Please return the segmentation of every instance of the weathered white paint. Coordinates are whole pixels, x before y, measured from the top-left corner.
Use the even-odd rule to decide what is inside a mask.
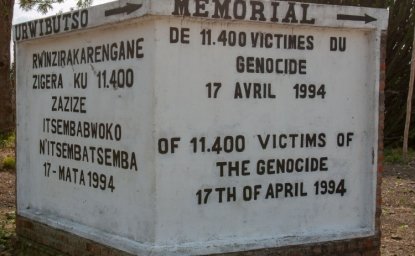
[[[102,5],[88,9],[88,27],[59,35],[18,42],[17,55],[17,136],[18,214],[132,253],[148,255],[193,255],[254,249],[367,236],[374,233],[377,158],[378,101],[380,32],[387,27],[387,12],[379,9],[316,5],[309,6],[309,17],[315,17],[315,25],[273,24],[269,22],[252,22],[172,16],[173,1],[143,1],[143,7],[128,15],[122,14],[104,17],[105,10],[125,6],[125,2]],[[39,62],[33,56],[39,53],[93,47],[141,39],[143,57],[121,60],[38,68]],[[103,165],[91,160],[76,161],[41,152],[40,145],[44,140],[121,150],[136,155],[138,171]],[[121,141],[105,140],[55,134],[43,131],[44,118],[119,124],[122,128]],[[237,71],[237,56],[252,57],[305,59],[306,75],[261,74]],[[256,164],[259,159],[327,157],[327,172],[256,175]],[[258,134],[325,134],[323,146],[307,148],[295,147],[261,149]],[[312,37],[312,50],[278,49],[275,45],[270,49],[253,47],[251,34],[266,33]],[[192,138],[206,137],[206,146],[211,152],[215,137],[238,136],[245,137],[245,149],[241,152],[217,152],[193,153]],[[270,83],[276,99],[234,99],[236,82]],[[98,75],[106,70],[108,83],[111,70],[129,69],[135,74],[132,88],[98,88]],[[307,197],[264,199],[269,183],[290,183],[303,182]],[[86,114],[52,111],[54,96],[86,96]],[[327,93],[324,99],[295,99],[295,83],[324,84]],[[220,177],[216,161],[249,161],[246,176]],[[206,204],[199,205],[196,193],[201,189],[235,187],[236,201],[219,203],[218,193],[213,190]],[[322,180],[333,180],[338,183],[343,178],[347,192],[343,195],[315,195],[314,182]],[[63,89],[33,90],[35,74],[62,74]],[[85,170],[85,186],[76,184],[59,180],[58,165]],[[113,177],[115,190],[88,187],[88,171]],[[223,46],[217,38],[222,30],[246,34],[246,46]],[[169,43],[170,27],[189,29],[189,44]],[[353,15],[369,14],[378,20],[367,24],[361,21],[337,21],[338,13]],[[159,139],[180,138],[173,153],[159,154]],[[347,37],[346,52],[330,52],[330,37]],[[245,186],[260,185],[257,200],[244,201],[242,192]],[[87,72],[88,84],[87,89],[74,89],[74,73]],[[350,147],[337,147],[337,133],[354,132]],[[209,98],[206,85],[210,82],[222,82],[217,99]],[[202,45],[202,30],[211,30],[212,45]],[[44,163],[51,163],[50,176],[45,178]],[[284,13],[286,2],[281,2],[281,12]],[[205,9],[213,13],[213,7],[209,5]]]

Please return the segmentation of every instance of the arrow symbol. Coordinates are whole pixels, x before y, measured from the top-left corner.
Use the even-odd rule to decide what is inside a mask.
[[[364,21],[366,24],[377,20],[376,18],[372,17],[367,14],[363,15],[365,16],[354,15],[338,14],[337,16],[337,20],[341,20],[358,21]]]
[[[118,14],[126,13],[127,15],[141,8],[142,6],[142,4],[137,4],[125,3],[127,4],[123,7],[121,7],[113,9],[107,10],[105,12],[105,16],[117,15]]]

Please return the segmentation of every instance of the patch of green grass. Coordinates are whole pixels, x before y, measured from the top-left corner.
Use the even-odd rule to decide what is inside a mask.
[[[11,211],[13,212],[9,212],[5,214],[6,218],[8,221],[12,221],[16,219],[16,215],[15,211]]]
[[[9,246],[9,241],[13,235],[13,232],[7,228],[6,227],[7,223],[8,224],[7,220],[6,222],[1,221],[0,224],[0,246],[1,246],[7,249]]]
[[[14,235],[15,237],[15,223],[16,215],[15,211],[10,211],[12,212],[5,212],[4,215],[1,212],[0,219],[0,247],[2,247],[6,249],[6,250],[11,248],[11,240]],[[8,255],[10,254],[5,254]]]
[[[14,157],[8,156],[3,159],[3,168],[7,170],[14,170],[16,166],[16,161]]]
[[[12,133],[4,135],[0,135],[0,148],[14,148],[15,146],[15,132]]]
[[[385,149],[384,154],[384,160],[386,163],[395,164],[403,164],[405,163],[405,159],[403,157],[402,149],[398,148],[392,148],[394,149],[388,148],[390,149]],[[415,151],[411,149],[409,150],[408,151],[408,160],[413,159],[415,156]]]
[[[1,225],[0,228],[0,245],[4,247],[6,246],[7,238],[6,240],[7,234],[7,233],[4,228],[4,225]]]

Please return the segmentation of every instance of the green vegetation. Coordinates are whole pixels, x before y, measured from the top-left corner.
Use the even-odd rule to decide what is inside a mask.
[[[5,225],[2,223],[0,226],[0,247],[5,247],[7,245],[7,241],[10,237],[10,233],[5,230]]]
[[[394,164],[404,164],[405,162],[404,157],[403,159],[402,149],[398,148],[389,148],[384,150],[384,159],[385,163]],[[415,152],[414,150],[410,150],[408,153],[408,159],[413,159],[415,156]]]
[[[53,9],[53,8],[52,4],[65,2],[65,0],[20,0],[19,2],[20,8],[21,8],[26,11],[29,11],[35,9],[40,13],[45,14],[49,13],[47,12]],[[93,1],[94,0],[76,0],[76,4],[78,8],[85,8],[91,5]]]
[[[4,158],[2,162],[3,168],[7,170],[15,170],[16,164],[16,162],[15,157],[8,156]]]
[[[0,157],[0,168],[6,170],[15,170],[16,166],[16,160],[14,154],[10,152],[13,151],[15,147],[15,134],[14,132],[7,135],[0,135],[0,150],[2,151]]]
[[[10,212],[5,214],[4,219],[2,215],[2,217],[0,220],[0,248],[2,247],[7,249],[10,245],[10,240],[14,234],[15,233],[14,229],[15,221],[15,212]]]
[[[14,148],[15,146],[15,134],[14,132],[6,135],[0,135],[0,148]]]

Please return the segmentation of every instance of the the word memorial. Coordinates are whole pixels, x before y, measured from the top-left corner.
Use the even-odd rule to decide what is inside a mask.
[[[141,0],[113,2],[18,24],[12,28],[17,47],[17,197],[18,215],[135,255],[201,255],[242,251],[371,236],[376,232],[376,212],[378,155],[381,34],[387,28],[387,10],[378,9],[264,0]]]

